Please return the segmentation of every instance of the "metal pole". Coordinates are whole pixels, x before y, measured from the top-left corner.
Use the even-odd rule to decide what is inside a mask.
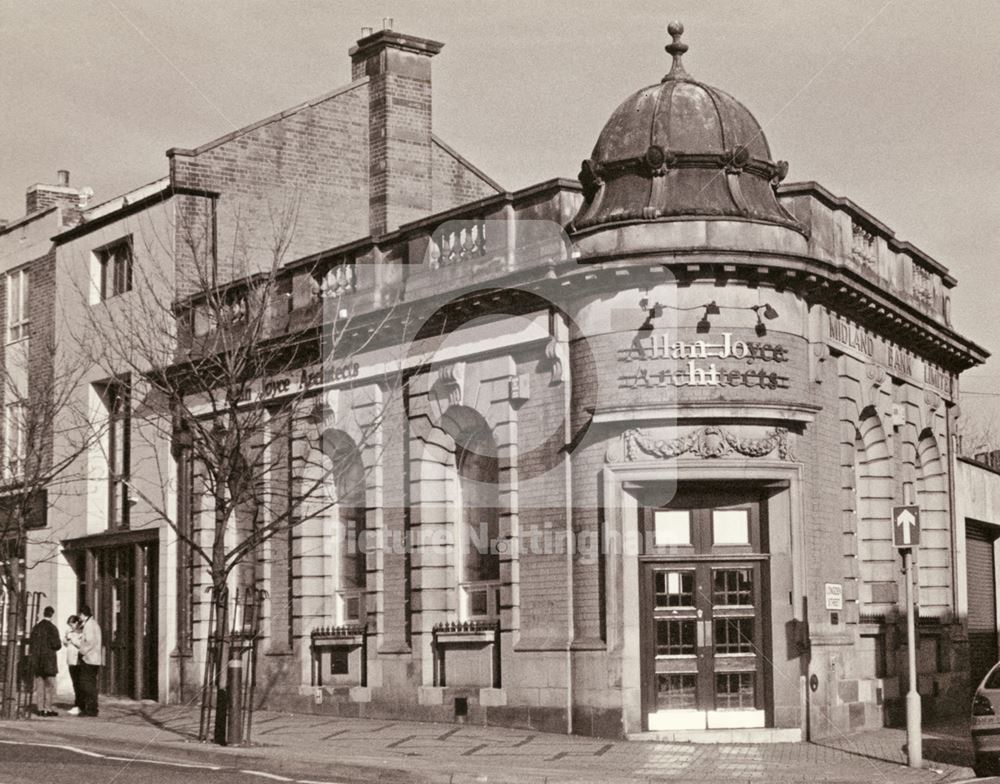
[[[227,730],[226,745],[240,745],[243,741],[243,713],[242,709],[243,689],[243,677],[244,673],[242,657],[242,645],[235,637],[230,646],[229,659],[227,667],[227,696],[228,700],[227,719]]]
[[[917,687],[915,623],[911,566],[911,550],[906,548],[903,552],[903,568],[906,584],[907,626],[907,653],[909,677],[909,689],[906,699],[906,713],[908,766],[915,768],[922,768],[921,700]]]

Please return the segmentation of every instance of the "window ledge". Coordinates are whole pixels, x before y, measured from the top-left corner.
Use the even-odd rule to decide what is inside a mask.
[[[470,621],[445,623],[434,626],[432,631],[435,639],[438,643],[448,644],[475,643],[489,643],[494,642],[499,631],[499,621]]]
[[[367,634],[367,627],[360,624],[326,627],[315,629],[311,632],[312,647],[351,647],[363,645],[364,639]]]

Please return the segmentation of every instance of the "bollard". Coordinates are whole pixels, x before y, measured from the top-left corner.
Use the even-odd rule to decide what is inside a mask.
[[[243,665],[241,651],[237,646],[233,645],[230,652],[230,658],[227,669],[228,725],[228,745],[237,745],[243,742],[243,719],[242,702],[243,680]]]
[[[215,724],[214,729],[214,743],[223,746],[227,745],[226,730],[228,702],[227,697],[227,689],[221,687],[217,689],[216,696]]]

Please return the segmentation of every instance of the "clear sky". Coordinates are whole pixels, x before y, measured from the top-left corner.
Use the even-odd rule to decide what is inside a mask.
[[[1000,353],[998,246],[1000,242],[1000,107],[994,82],[1000,73],[1000,4],[992,0],[937,2],[866,0],[774,0],[707,2],[509,0],[505,2],[266,0],[0,0],[0,217],[23,215],[23,190],[32,183],[54,181],[56,169],[70,169],[74,186],[91,185],[98,202],[167,174],[166,148],[192,147],[350,81],[347,51],[365,26],[381,28],[383,17],[393,17],[396,30],[443,41],[446,47],[434,62],[435,132],[510,190],[556,176],[574,177],[610,113],[630,92],[660,79],[668,68],[666,24],[675,17],[686,25],[686,67],[693,76],[733,94],[748,106],[763,126],[775,157],[790,161],[789,180],[816,180],[836,194],[847,196],[952,270],[960,283],[953,297],[954,326],[992,352]],[[1000,393],[1000,358],[964,377],[963,390]],[[1000,397],[966,397],[970,407],[1000,401]]]

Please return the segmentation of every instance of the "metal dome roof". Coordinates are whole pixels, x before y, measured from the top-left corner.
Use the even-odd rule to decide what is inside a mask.
[[[782,225],[804,231],[778,203],[773,187],[787,174],[786,162],[774,162],[760,124],[739,101],[722,91],[692,79],[686,72],[681,59],[688,46],[680,41],[684,26],[674,21],[668,28],[673,40],[665,49],[673,56],[673,67],[660,83],[641,89],[626,99],[613,113],[601,133],[590,159],[583,162],[580,177],[586,199],[572,225],[576,231],[613,223],[690,218],[738,218]]]

